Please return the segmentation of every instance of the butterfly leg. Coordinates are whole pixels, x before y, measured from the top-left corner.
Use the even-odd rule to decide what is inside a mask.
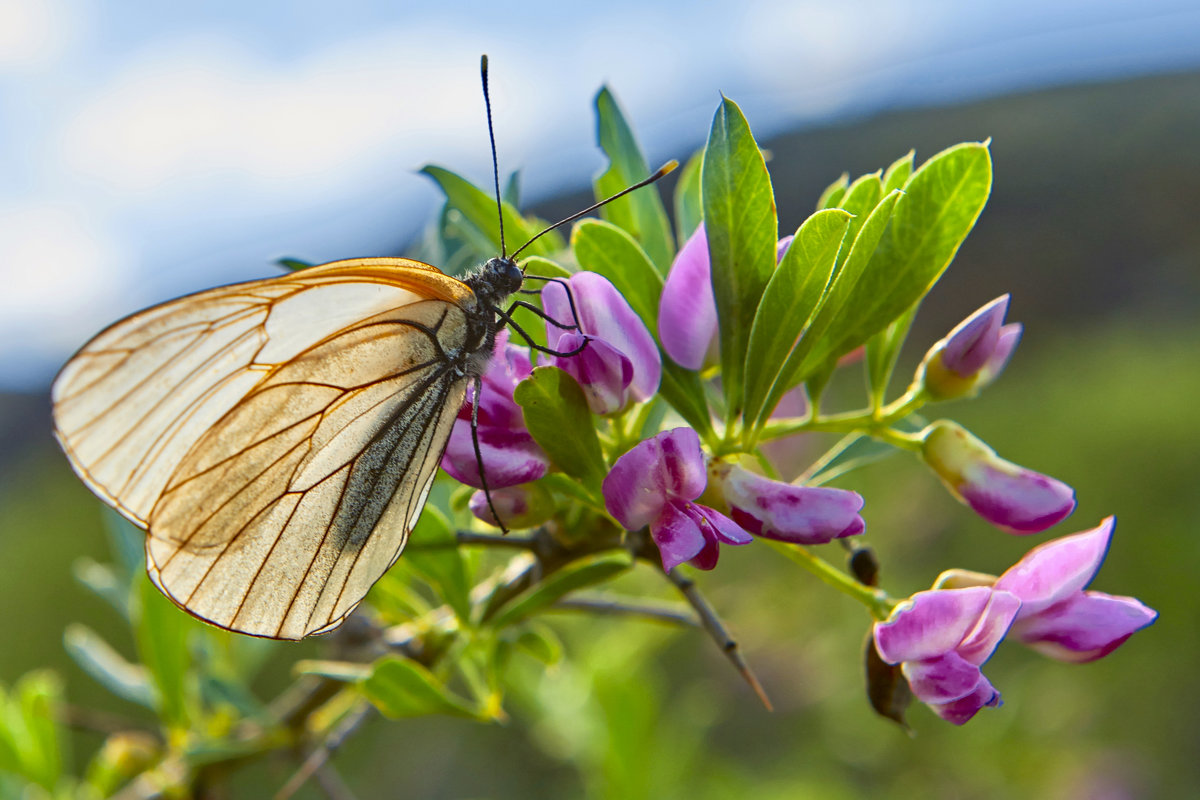
[[[473,380],[473,395],[471,413],[471,431],[473,448],[477,462],[481,486],[490,510],[503,534],[507,535],[509,532],[495,506],[492,497],[487,481],[478,433],[478,418],[479,400],[482,388],[482,376],[476,375]]]

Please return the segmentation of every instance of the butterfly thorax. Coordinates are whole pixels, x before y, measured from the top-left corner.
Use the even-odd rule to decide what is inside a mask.
[[[522,271],[511,258],[496,257],[489,260],[477,270],[463,277],[463,281],[475,294],[478,304],[474,312],[468,314],[467,352],[477,357],[467,369],[470,374],[482,373],[491,355],[498,326],[497,315],[504,300],[521,288],[524,278]]]

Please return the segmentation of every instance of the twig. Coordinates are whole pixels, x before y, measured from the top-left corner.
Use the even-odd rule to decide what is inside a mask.
[[[275,796],[275,800],[287,800],[310,778],[327,763],[329,759],[346,740],[352,734],[366,721],[374,708],[364,702],[344,717],[322,743],[311,752],[297,771]]]
[[[64,703],[59,710],[59,721],[68,726],[80,730],[93,732],[107,735],[131,732],[143,733],[156,739],[160,738],[156,733],[145,727],[116,714],[72,705]]]
[[[611,597],[577,597],[560,600],[547,610],[569,610],[600,614],[639,616],[658,621],[701,628],[701,620],[690,612],[675,608],[628,601]]]
[[[700,593],[694,582],[681,574],[676,569],[665,573],[667,579],[674,584],[697,613],[704,628],[714,640],[729,660],[747,682],[768,711],[773,710],[773,706],[760,683],[742,656],[737,643],[730,635],[712,608]]]
[[[355,800],[355,795],[331,762],[326,762],[316,769],[314,780],[330,800]]]

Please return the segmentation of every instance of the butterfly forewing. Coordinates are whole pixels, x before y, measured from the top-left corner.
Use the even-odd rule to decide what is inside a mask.
[[[86,346],[66,367],[54,386],[56,430],[77,472],[100,494],[149,531],[146,556],[151,577],[173,600],[195,615],[226,628],[264,636],[297,638],[338,624],[397,557],[422,506],[466,386],[461,365],[473,296],[467,287],[428,266],[400,259],[372,259],[330,264],[285,277],[218,289],[174,301],[117,323]]]

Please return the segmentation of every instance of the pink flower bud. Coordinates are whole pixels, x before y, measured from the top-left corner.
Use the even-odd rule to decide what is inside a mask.
[[[473,387],[468,387],[468,395],[455,421],[441,463],[442,468],[457,480],[467,485],[482,488],[479,466],[471,433],[471,408],[477,401],[479,405],[477,432],[489,489],[495,490],[537,479],[546,474],[550,461],[525,428],[521,408],[514,402],[513,395],[517,383],[529,376],[532,370],[528,349],[509,344],[507,330],[502,330],[496,337],[494,356],[482,380],[480,395],[476,399]]]
[[[976,393],[996,378],[1006,365],[1020,339],[1022,328],[1020,324],[1002,324],[1010,301],[1007,293],[979,309],[933,346],[926,355],[918,371],[917,378],[931,397],[938,400],[952,399]]]
[[[574,355],[555,357],[555,365],[573,376],[583,389],[594,414],[606,414],[622,410],[632,401],[644,401],[655,395],[661,379],[661,356],[652,336],[640,318],[612,283],[598,273],[580,272],[568,279],[571,298],[561,283],[549,282],[542,291],[543,310],[552,319],[566,326],[574,325],[571,301],[578,316],[579,331],[575,331],[547,322],[547,337],[550,348],[562,352],[580,351]],[[579,350],[586,337],[588,345]]]
[[[858,513],[863,505],[863,498],[855,492],[831,488],[798,486],[765,478],[735,465],[724,464],[716,466],[715,473],[721,481],[721,487],[733,520],[750,533],[767,538],[807,545],[826,543],[834,539],[862,533],[866,525]]]
[[[554,509],[553,498],[547,490],[535,482],[523,485],[489,491],[492,501],[490,505],[484,491],[476,491],[470,498],[468,506],[475,517],[493,526],[501,527],[492,511],[493,506],[506,527],[510,529],[532,528],[543,523],[553,515]]]
[[[990,523],[1011,533],[1025,534],[1041,532],[1071,515],[1076,505],[1074,490],[1062,482],[999,458],[991,448],[956,423],[942,419],[925,429],[922,450],[923,458],[938,475],[953,495]]]

